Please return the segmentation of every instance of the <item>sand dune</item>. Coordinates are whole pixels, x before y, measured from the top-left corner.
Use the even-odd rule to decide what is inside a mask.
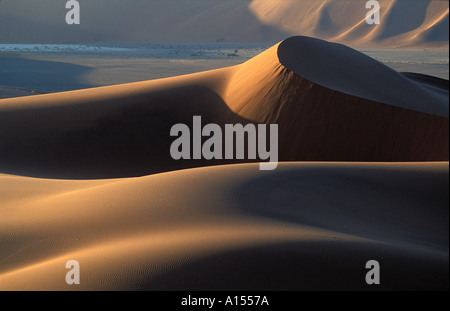
[[[237,66],[178,77],[97,88],[0,100],[0,290],[184,290],[207,289],[235,290],[382,289],[448,289],[448,185],[448,162],[423,162],[428,161],[448,161],[448,89],[443,80],[413,73],[399,73],[366,56],[347,47],[308,37],[294,37],[285,40],[245,63]],[[311,162],[280,163],[276,171],[261,171],[256,163],[221,165],[226,161],[174,161],[169,154],[171,126],[179,122],[190,124],[193,115],[201,115],[203,123],[278,123],[280,159]],[[382,284],[375,288],[365,284],[365,262],[378,259],[382,268]],[[65,283],[65,262],[76,259],[81,264],[81,285],[70,286]]]
[[[248,164],[202,168],[159,174],[140,178],[88,181],[49,180],[5,175],[0,175],[1,216],[0,221],[0,289],[51,290],[162,289],[371,289],[364,282],[365,262],[371,259],[379,260],[383,268],[381,289],[448,289],[448,163],[399,163],[395,164],[331,163],[283,163],[276,171],[261,173],[256,164]],[[81,267],[81,284],[75,287],[65,284],[65,262],[72,259],[79,260]]]
[[[177,123],[191,124],[193,115],[202,115],[202,123],[279,123],[279,159],[283,161],[448,161],[448,88],[443,87],[443,80],[417,75],[403,75],[359,52],[345,46],[307,37],[291,37],[241,65],[195,74],[164,79],[22,98],[4,99],[0,101],[0,172],[42,177],[71,178],[104,178],[138,176],[184,168],[229,163],[233,161],[173,160],[170,156],[170,128]]]
[[[75,28],[65,24],[64,17],[66,13],[64,5],[55,5],[53,0],[42,0],[38,3],[27,0],[3,0],[0,10],[0,38],[6,43],[58,43],[103,42],[153,42],[157,41],[180,42],[213,42],[217,41],[240,42],[264,42],[275,43],[289,36],[300,35],[315,37],[356,46],[423,47],[448,48],[449,1],[395,0],[378,0],[381,6],[380,25],[368,25],[364,20],[368,11],[365,7],[367,1],[357,0],[252,0],[165,0],[129,0],[126,4],[119,0],[96,0],[83,3],[83,22]]]
[[[380,25],[367,25],[365,18],[368,11],[365,6],[367,1],[354,1],[350,0],[336,1],[304,1],[288,0],[284,1],[266,0],[253,0],[249,7],[252,12],[262,21],[266,24],[294,35],[305,35],[357,46],[383,46],[400,47],[404,46],[443,47],[448,47],[449,5],[447,1],[428,1],[414,0],[410,1],[394,0],[380,0]]]
[[[448,87],[444,88],[441,80],[431,78],[418,80],[417,75],[412,79],[395,71],[363,54],[344,46],[306,37],[291,37],[242,65],[230,81],[225,99],[232,110],[238,115],[259,123],[277,123],[280,127],[280,158],[286,160],[393,161],[417,161],[448,160]]]

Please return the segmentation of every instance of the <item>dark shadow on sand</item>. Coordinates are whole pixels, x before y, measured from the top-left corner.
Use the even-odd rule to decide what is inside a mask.
[[[202,124],[215,123],[223,128],[233,113],[219,95],[203,86],[188,86],[141,95],[129,96],[122,99],[130,104],[118,112],[107,112],[92,125],[76,131],[61,131],[40,137],[38,141],[25,137],[20,137],[16,140],[0,143],[0,172],[4,173],[38,177],[72,179],[95,179],[139,176],[182,169],[230,163],[248,162],[248,160],[173,160],[170,154],[170,146],[177,137],[170,137],[170,128],[177,123],[184,123],[192,129],[192,117],[197,115],[202,117]],[[17,122],[28,128],[28,132],[33,132],[33,128],[42,127],[39,116],[43,118],[58,116],[70,118],[75,108],[69,105],[5,112],[0,115],[0,120],[8,120],[12,128]],[[89,111],[90,107],[103,107],[109,105],[110,99],[101,100],[77,105],[77,114],[85,108]],[[0,135],[8,138],[9,127],[0,125]],[[248,120],[238,117],[237,123],[248,124]],[[113,100],[118,102],[121,98]]]
[[[272,219],[278,219],[286,222],[320,228],[390,243],[402,245],[406,243],[440,252],[448,252],[449,234],[448,222],[449,218],[448,206],[449,202],[449,177],[447,171],[431,171],[396,168],[391,169],[381,168],[357,168],[329,166],[324,164],[320,167],[280,169],[236,186],[235,197],[241,210],[253,215],[258,215]]]
[[[91,85],[82,81],[80,77],[93,69],[90,67],[77,65],[63,62],[39,60],[21,57],[0,57],[0,86],[16,87],[35,90],[43,92],[59,92],[92,87],[96,85]]]
[[[327,241],[283,242],[261,246],[255,246],[203,257],[186,263],[176,264],[170,271],[164,272],[153,278],[146,275],[151,269],[142,272],[130,290],[169,290],[192,291],[204,290],[223,291],[244,291],[338,290],[448,290],[448,262],[445,258],[419,255],[387,245],[351,242],[343,242],[338,241]],[[365,267],[366,262],[376,258],[381,267],[381,284],[369,286],[364,280],[368,271]]]

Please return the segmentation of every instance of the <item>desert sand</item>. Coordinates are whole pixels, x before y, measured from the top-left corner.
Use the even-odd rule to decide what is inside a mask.
[[[448,86],[441,79],[422,75],[398,73],[365,55],[345,46],[307,37],[292,37],[241,65],[184,76],[82,90],[0,100],[0,290],[25,290],[242,289],[448,289]],[[170,127],[176,123],[190,123],[193,115],[201,115],[203,123],[277,123],[279,128],[280,165],[274,172],[261,172],[256,163],[239,164],[232,161],[176,161],[170,158]],[[382,285],[374,288],[365,283],[365,262],[378,259],[382,266]],[[65,283],[65,262],[74,259],[81,264],[81,285],[70,286]]]
[[[344,0],[340,1],[320,1],[308,0],[304,1],[288,0],[281,1],[271,0],[253,0],[248,8],[265,24],[291,34],[300,34],[357,46],[383,46],[396,47],[405,46],[428,47],[434,46],[439,47],[448,47],[449,3],[445,1],[426,1],[414,0],[410,1],[394,0],[380,0],[380,25],[370,25],[366,23],[365,17],[368,10],[365,6],[367,1]]]
[[[261,173],[256,164],[227,165],[170,172],[138,178],[88,181],[46,180],[0,174],[2,216],[0,221],[1,255],[0,290],[68,290],[175,289],[179,290],[208,289],[236,290],[241,289],[265,290],[290,289],[371,289],[364,283],[365,261],[378,259],[382,268],[382,284],[378,289],[445,289],[448,285],[448,163],[406,163],[384,164],[342,163],[282,163],[276,171]],[[65,283],[65,262],[74,259],[81,264],[81,285],[69,286]]]

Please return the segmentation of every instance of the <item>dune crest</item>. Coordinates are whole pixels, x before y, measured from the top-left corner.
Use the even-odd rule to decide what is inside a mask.
[[[240,66],[228,85],[225,99],[230,108],[238,115],[257,123],[279,123],[280,141],[280,158],[284,160],[363,161],[421,161],[448,160],[448,87],[444,88],[440,81],[401,74],[357,51],[342,45],[328,42],[318,39],[297,36],[285,40]]]

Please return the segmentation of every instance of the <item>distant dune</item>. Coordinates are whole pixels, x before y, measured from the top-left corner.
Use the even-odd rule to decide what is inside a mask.
[[[74,178],[103,178],[137,176],[178,169],[235,162],[230,161],[174,160],[170,157],[170,128],[177,123],[191,124],[193,115],[201,115],[203,124],[248,123],[275,123],[279,125],[279,156],[281,161],[448,161],[448,88],[442,79],[411,74],[403,75],[359,52],[345,46],[307,37],[291,37],[241,65],[185,76],[23,98],[4,99],[0,101],[0,172],[43,177]]]
[[[381,23],[377,25],[368,25],[364,20],[368,11],[365,7],[366,1],[360,0],[285,0],[281,1],[267,0],[164,0],[130,0],[125,3],[120,0],[94,0],[82,2],[81,24],[76,26],[65,24],[66,10],[63,3],[57,4],[52,0],[42,0],[38,2],[27,0],[3,0],[0,6],[0,43],[75,43],[98,42],[153,42],[157,41],[182,42],[212,42],[217,41],[240,42],[262,42],[275,43],[293,35],[311,36],[355,46],[414,47],[427,47],[448,48],[449,30],[449,1],[407,0],[380,0],[381,10]]]
[[[45,180],[0,174],[0,290],[305,290],[318,289],[341,290],[385,290],[390,289],[417,290],[448,289],[448,163],[394,163],[390,164],[336,163],[283,163],[276,171],[261,172],[255,164],[232,165],[186,170],[130,179],[89,181]],[[381,286],[368,286],[365,282],[365,263],[372,259],[379,260],[381,267]],[[76,259],[81,265],[81,284],[69,286],[65,282],[65,262]]]
[[[347,44],[353,46],[380,46],[403,47],[407,46],[428,47],[448,47],[449,28],[449,1],[395,0],[380,0],[380,25],[370,25],[366,23],[365,17],[368,11],[365,6],[367,1],[341,0],[321,0],[317,1],[309,0],[304,1],[290,0],[279,1],[273,0],[253,0],[248,8],[265,24],[291,34],[301,34]]]

